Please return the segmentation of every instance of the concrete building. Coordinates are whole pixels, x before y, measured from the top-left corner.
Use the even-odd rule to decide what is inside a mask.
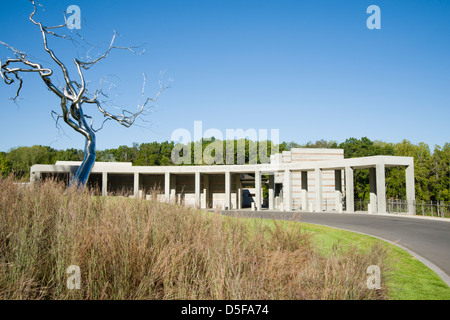
[[[149,198],[154,197],[161,201],[173,202],[206,209],[215,208],[230,210],[248,207],[258,210],[265,208],[272,210],[291,211],[295,210],[315,212],[329,211],[354,212],[353,180],[354,170],[369,169],[370,183],[370,196],[369,213],[386,213],[385,167],[405,167],[406,177],[406,196],[410,207],[407,212],[415,215],[413,203],[415,199],[414,176],[414,163],[412,157],[376,156],[344,159],[343,149],[294,148],[272,156],[270,164],[170,166],[134,166],[130,163],[108,162],[96,162],[91,172],[88,185],[96,189],[98,193],[105,196],[118,194]],[[34,183],[48,177],[55,177],[68,183],[77,170],[80,162],[59,161],[54,165],[34,165],[31,169],[31,182]],[[267,197],[263,198],[263,189],[266,189]]]

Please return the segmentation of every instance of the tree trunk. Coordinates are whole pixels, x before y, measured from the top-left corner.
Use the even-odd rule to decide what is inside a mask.
[[[73,178],[70,185],[77,185],[80,187],[84,187],[87,182],[92,168],[95,162],[96,157],[95,148],[95,135],[93,140],[86,139],[85,149],[84,151],[85,155],[83,160],[81,164]]]
[[[96,140],[94,131],[88,125],[80,107],[78,113],[78,118],[79,128],[82,129],[81,132],[85,137],[86,141],[84,151],[85,155],[83,160],[72,180],[69,187],[73,185],[83,188],[85,187],[89,177],[92,168],[95,162],[96,156],[95,148],[96,146]]]

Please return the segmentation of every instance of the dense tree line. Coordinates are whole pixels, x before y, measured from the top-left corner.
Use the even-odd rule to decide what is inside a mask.
[[[450,143],[446,143],[442,146],[435,146],[432,151],[426,143],[413,144],[405,139],[399,143],[376,142],[364,137],[360,139],[350,138],[342,142],[322,140],[301,145],[294,142],[284,142],[278,145],[279,152],[298,147],[319,148],[343,148],[345,158],[381,155],[406,156],[414,157],[415,175],[416,199],[426,201],[450,201]],[[47,146],[16,147],[6,152],[0,152],[0,168],[3,178],[13,173],[18,180],[29,180],[30,168],[33,164],[53,164],[57,161],[81,161],[84,156],[83,151],[75,149],[57,150]],[[97,161],[106,161],[132,162],[136,166],[172,165],[172,152],[175,147],[175,143],[166,141],[137,144],[130,146],[120,146],[114,149],[97,150]],[[386,168],[387,197],[404,199],[406,194],[404,168]],[[369,174],[367,170],[355,170],[355,199],[369,199]],[[227,144],[234,143],[234,159],[236,164],[238,140],[226,141],[217,148],[211,148],[218,140],[212,138],[202,140],[202,151],[211,152],[212,157],[222,148],[222,155],[225,161]],[[249,163],[251,152],[258,149],[259,142],[245,141],[245,162]],[[195,164],[194,151],[200,142],[190,144],[191,164]],[[270,141],[267,146],[269,155],[271,151]],[[258,157],[257,162],[261,162]]]

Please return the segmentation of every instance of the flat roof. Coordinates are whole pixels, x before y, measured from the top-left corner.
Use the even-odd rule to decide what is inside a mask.
[[[91,173],[100,173],[104,172],[113,173],[133,173],[162,174],[167,173],[189,174],[199,172],[207,174],[231,172],[236,173],[245,173],[258,171],[263,172],[278,172],[287,170],[296,171],[312,171],[317,169],[326,170],[340,170],[349,167],[357,169],[361,169],[375,167],[382,164],[386,167],[405,166],[409,166],[413,165],[414,161],[413,157],[387,156],[371,156],[365,157],[330,160],[310,161],[306,161],[299,163],[283,163],[261,164],[225,165],[196,165],[152,166],[134,166],[129,162],[124,163],[118,162],[96,162],[92,168]],[[31,167],[31,172],[73,172],[77,170],[81,163],[80,161],[59,161],[54,165],[44,165],[36,164]]]

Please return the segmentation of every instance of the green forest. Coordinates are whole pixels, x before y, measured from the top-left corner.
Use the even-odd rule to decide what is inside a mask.
[[[371,140],[364,137],[360,139],[350,138],[342,142],[322,140],[301,145],[294,142],[284,142],[278,145],[278,152],[286,151],[292,148],[338,148],[343,149],[345,158],[359,157],[379,155],[408,156],[414,157],[415,175],[416,201],[450,201],[450,142],[445,143],[442,147],[437,145],[432,149],[425,143],[414,144],[407,140],[397,143],[391,143]],[[57,161],[82,161],[84,156],[83,150],[74,149],[58,150],[45,146],[36,145],[31,147],[18,147],[5,152],[0,152],[0,168],[2,177],[6,177],[12,174],[17,181],[29,181],[30,167],[35,164],[53,164]],[[171,160],[172,151],[175,146],[174,142],[135,143],[131,146],[120,146],[114,149],[98,150],[96,160],[107,162],[113,161],[124,162],[130,162],[136,166],[174,165]],[[386,168],[386,196],[390,199],[405,199],[406,195],[404,168]],[[355,170],[355,199],[369,200],[369,174],[367,170]],[[249,149],[258,147],[258,142],[246,141],[246,164],[248,160]],[[203,150],[216,140],[212,138],[201,141]],[[238,141],[226,141],[223,145],[225,150],[227,143],[235,143],[235,154]],[[195,144],[191,142],[191,156],[193,161]],[[270,142],[268,145],[270,153]]]

